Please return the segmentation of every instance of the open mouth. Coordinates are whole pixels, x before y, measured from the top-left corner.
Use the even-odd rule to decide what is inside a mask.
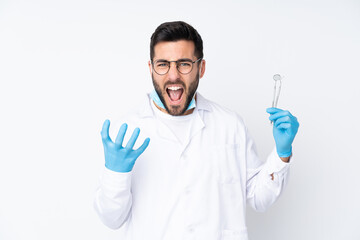
[[[184,90],[182,86],[169,86],[171,87],[167,87],[166,90],[167,93],[171,104],[173,105],[177,105],[181,102]]]

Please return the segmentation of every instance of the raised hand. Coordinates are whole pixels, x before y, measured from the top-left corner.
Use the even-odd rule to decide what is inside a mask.
[[[277,152],[280,157],[289,157],[292,153],[292,144],[295,137],[299,128],[299,124],[296,117],[292,115],[289,111],[285,111],[281,109],[277,108],[269,108],[266,110],[270,115],[269,120],[273,121],[273,133],[276,145]]]
[[[125,147],[122,146],[124,137],[127,129],[127,123],[122,124],[120,128],[114,144],[109,135],[110,120],[105,120],[102,128],[101,135],[104,148],[105,160],[105,164],[106,168],[116,172],[130,172],[134,165],[137,158],[144,152],[148,145],[151,139],[146,138],[144,142],[138,149],[134,150],[132,149],[140,133],[140,129],[138,128],[135,129],[130,139]]]

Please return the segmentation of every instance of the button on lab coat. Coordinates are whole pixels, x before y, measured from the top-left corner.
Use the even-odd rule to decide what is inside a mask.
[[[152,239],[157,240],[185,240],[190,239],[223,240],[248,240],[246,224],[246,205],[247,201],[256,211],[264,211],[278,198],[287,181],[289,164],[282,161],[277,155],[275,149],[270,154],[265,162],[259,161],[254,143],[249,135],[241,117],[235,113],[207,100],[197,92],[196,108],[193,113],[193,121],[188,141],[181,144],[171,130],[156,117],[151,106],[151,99],[147,96],[143,107],[131,114],[112,124],[110,136],[114,139],[121,124],[125,122],[129,125],[124,144],[129,139],[133,129],[139,127],[141,132],[135,147],[140,146],[146,137],[150,137],[151,141],[147,149],[137,160],[132,171],[127,173],[118,173],[105,168],[100,180],[100,186],[96,193],[94,204],[95,209],[103,223],[107,226],[114,229],[120,228],[121,239],[132,240]],[[270,177],[273,172],[274,180]]]

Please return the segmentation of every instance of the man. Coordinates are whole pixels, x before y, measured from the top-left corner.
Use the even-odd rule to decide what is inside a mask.
[[[149,68],[155,90],[146,97],[143,108],[124,118],[114,143],[109,136],[110,121],[105,121],[101,132],[105,155],[105,166],[100,185],[95,198],[95,208],[103,223],[113,229],[121,228],[125,239],[137,240],[152,239],[156,240],[197,239],[211,240],[226,239],[247,239],[246,218],[246,201],[257,211],[264,211],[278,198],[287,180],[290,157],[292,156],[292,144],[299,125],[296,118],[287,111],[274,108],[267,109],[273,124],[273,130],[276,146],[265,163],[258,159],[253,141],[249,135],[242,119],[235,113],[207,100],[196,92],[200,78],[204,77],[206,63],[203,57],[203,46],[201,37],[193,27],[183,22],[170,22],[161,24],[151,36]],[[128,142],[123,144],[126,131],[128,125],[136,128]],[[145,139],[140,147],[133,149],[139,134],[139,129],[143,130],[141,136],[151,137]]]

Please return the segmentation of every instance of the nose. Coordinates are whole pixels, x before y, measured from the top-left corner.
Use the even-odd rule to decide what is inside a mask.
[[[180,76],[179,75],[178,68],[177,70],[176,62],[170,62],[170,67],[168,72],[168,76],[169,80],[175,80],[179,79]]]

